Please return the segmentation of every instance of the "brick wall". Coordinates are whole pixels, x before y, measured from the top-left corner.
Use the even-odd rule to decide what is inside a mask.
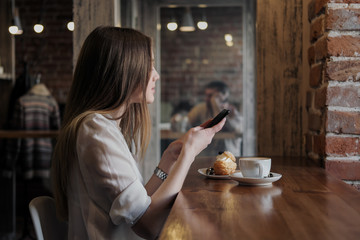
[[[179,25],[184,8],[165,8],[161,10],[161,101],[169,103],[174,106],[181,101],[188,101],[193,105],[204,99],[204,86],[211,81],[223,81],[228,84],[231,90],[230,100],[239,106],[242,98],[242,16],[240,7],[209,7],[204,9],[200,8],[191,8],[192,14],[194,19],[195,25],[205,11],[209,27],[203,31],[197,29],[193,32],[181,32],[178,30],[171,32],[165,28],[172,15],[177,18]],[[230,48],[225,44],[224,35],[228,33],[232,34],[234,45]]]
[[[72,32],[68,31],[66,27],[67,22],[72,20],[73,14],[73,0],[53,0],[49,1],[37,0],[16,0],[16,4],[19,9],[20,18],[24,33],[16,37],[15,43],[16,53],[16,76],[18,77],[23,71],[24,61],[28,62],[29,71],[31,76],[36,76],[36,74],[41,73],[41,82],[45,84],[50,90],[59,103],[64,103],[72,81],[73,42],[72,37]],[[43,13],[42,22],[45,27],[44,31],[40,34],[33,32],[33,26],[39,19],[42,11]]]
[[[310,38],[312,44],[308,51],[308,59],[311,67],[309,81],[311,89],[307,94],[307,107],[309,115],[309,131],[307,135],[307,153],[313,159],[321,164],[331,173],[360,189],[360,88],[360,0],[313,0],[309,5],[309,21],[311,21]]]

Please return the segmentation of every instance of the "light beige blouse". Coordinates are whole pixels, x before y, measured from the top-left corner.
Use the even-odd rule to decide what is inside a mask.
[[[78,157],[73,164],[71,174],[71,181],[68,191],[69,219],[69,226],[68,239],[141,239],[131,230],[131,226],[143,215],[151,203],[151,199],[148,195],[143,185],[143,180],[138,168],[137,164],[127,145],[119,127],[115,120],[110,120],[104,116],[99,114],[91,114],[82,123],[78,133],[77,146],[76,146]]]

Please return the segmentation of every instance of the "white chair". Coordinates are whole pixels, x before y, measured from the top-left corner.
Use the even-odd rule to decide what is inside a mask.
[[[56,216],[55,202],[53,198],[48,196],[41,196],[33,199],[29,204],[29,208],[32,220],[34,225],[36,236],[38,240],[50,240],[48,239],[57,240],[62,240],[67,239],[67,231],[68,227],[66,222],[60,221]]]

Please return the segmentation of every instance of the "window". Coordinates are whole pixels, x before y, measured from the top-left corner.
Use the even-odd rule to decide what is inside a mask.
[[[161,81],[161,121],[164,131],[181,131],[182,126],[175,127],[170,124],[172,115],[180,110],[187,111],[193,106],[205,101],[205,87],[209,82],[220,81],[226,84],[230,90],[229,101],[233,104],[243,117],[241,123],[244,130],[241,137],[243,142],[239,146],[242,155],[255,155],[255,90],[255,61],[254,52],[255,44],[254,7],[237,0],[235,6],[233,1],[219,1],[220,4],[204,6],[198,5],[176,6],[164,6],[160,8],[160,22],[161,26],[160,37],[161,67],[160,71]],[[190,12],[196,30],[189,32],[184,32],[179,30],[183,22],[184,14]],[[205,30],[198,29],[197,22],[206,20],[208,26]],[[178,26],[176,30],[171,31],[167,27],[168,22],[176,22]],[[168,137],[162,137],[162,150],[169,142]],[[233,136],[228,135],[231,139]]]

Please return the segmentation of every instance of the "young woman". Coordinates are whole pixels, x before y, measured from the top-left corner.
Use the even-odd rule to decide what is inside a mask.
[[[143,157],[150,138],[150,120],[147,104],[154,102],[155,84],[160,77],[153,66],[151,39],[138,31],[131,29],[112,27],[98,27],[87,37],[81,50],[75,70],[73,83],[69,95],[62,127],[53,156],[52,174],[54,185],[54,193],[59,216],[68,221],[69,228],[68,239],[121,239],[154,238],[158,235],[175,198],[181,188],[188,170],[194,159],[211,141],[215,133],[223,127],[225,120],[213,127],[205,129],[200,126],[191,129],[180,139],[172,143],[164,153],[154,174],[144,187],[137,163],[137,156]]]

